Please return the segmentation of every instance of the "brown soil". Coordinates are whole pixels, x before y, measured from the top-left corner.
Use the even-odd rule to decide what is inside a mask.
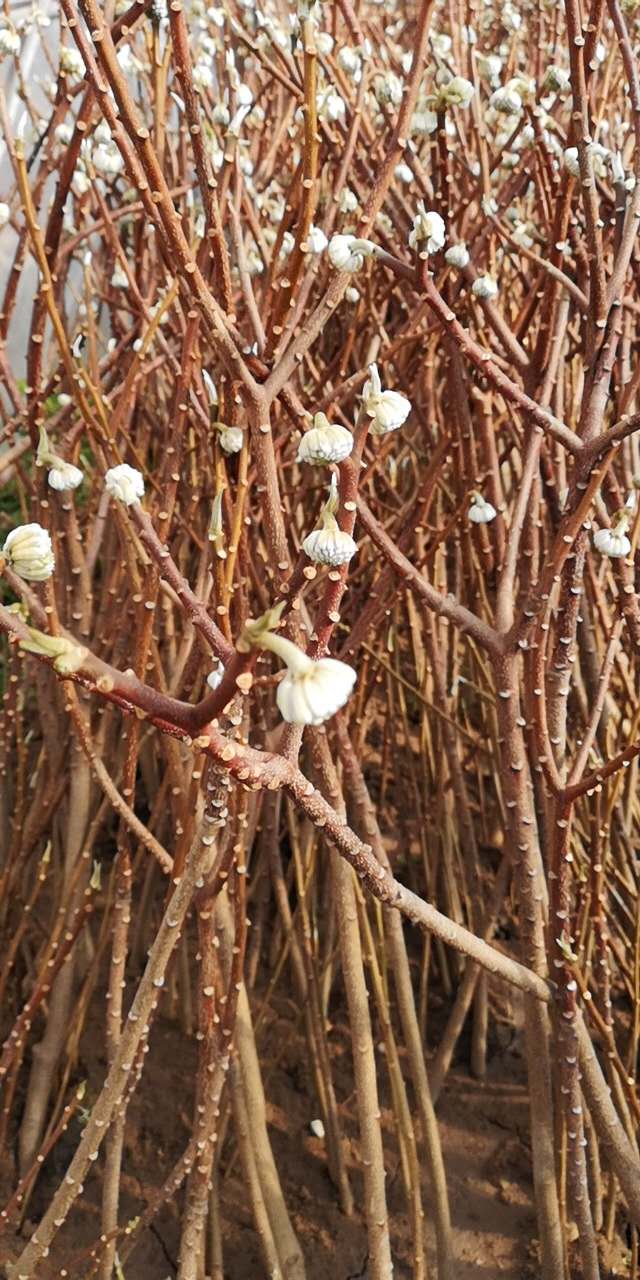
[[[538,1275],[524,1068],[516,1039],[509,1048],[496,1048],[490,1057],[487,1079],[481,1083],[470,1078],[462,1061],[451,1073],[437,1111],[449,1183],[456,1252],[456,1280],[530,1280]],[[262,1025],[260,1043],[269,1107],[270,1135],[291,1216],[306,1258],[308,1280],[366,1280],[366,1234],[359,1209],[350,1220],[340,1212],[327,1172],[323,1142],[312,1135],[309,1127],[315,1113],[303,1037],[294,1029],[295,1010],[282,1000]],[[160,1184],[188,1141],[195,1047],[169,1018],[160,1017],[156,1025],[141,1087],[129,1108],[120,1222],[138,1214],[146,1201],[145,1193]],[[226,1280],[257,1280],[265,1275],[239,1165],[229,1140],[223,1163],[222,1205]],[[176,1274],[181,1195],[160,1214],[124,1267],[126,1280],[168,1280]],[[53,1280],[65,1265],[72,1280],[81,1280],[88,1270],[77,1254],[99,1236],[99,1177],[97,1171],[87,1183],[83,1200],[60,1235],[42,1277]],[[356,1206],[362,1200],[357,1155],[357,1130],[347,1024],[336,1020],[330,1033],[334,1073]],[[386,1154],[396,1280],[412,1278],[411,1241],[391,1112],[383,1106],[382,1119]],[[63,1137],[43,1173],[29,1207],[28,1232],[43,1211],[77,1141],[77,1127]],[[96,1015],[83,1040],[79,1077],[88,1076],[87,1099],[93,1098],[104,1073],[100,1019]],[[430,1264],[434,1260],[428,1189],[425,1180],[425,1204]],[[17,1241],[0,1243],[0,1256],[14,1257]],[[624,1268],[606,1273],[624,1276]]]

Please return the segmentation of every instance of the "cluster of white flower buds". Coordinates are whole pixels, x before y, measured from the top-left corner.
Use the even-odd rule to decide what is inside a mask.
[[[277,689],[276,700],[283,719],[289,723],[300,726],[322,724],[343,707],[352,692],[357,673],[347,664],[328,657],[313,660],[285,636],[274,634],[273,628],[278,625],[282,609],[281,605],[269,611],[258,620],[247,624],[238,645],[240,652],[255,648],[272,651],[286,664],[287,670]]]
[[[1,552],[2,558],[18,576],[27,581],[44,581],[51,577],[55,566],[55,559],[50,534],[39,523],[30,523],[13,529],[8,535]]]
[[[320,527],[310,533],[304,540],[302,546],[304,552],[312,562],[335,567],[348,563],[357,551],[357,545],[352,537],[346,532],[340,529],[336,517],[338,506],[338,495],[336,478],[333,474],[330,485],[329,496],[320,513]]]
[[[123,463],[107,470],[105,477],[105,487],[108,494],[113,498],[128,506],[138,502],[144,495],[145,489],[143,476],[138,470],[125,463]]]

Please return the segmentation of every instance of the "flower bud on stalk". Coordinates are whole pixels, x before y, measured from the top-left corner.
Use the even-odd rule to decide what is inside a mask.
[[[485,524],[494,520],[497,516],[497,512],[494,506],[484,498],[482,494],[476,491],[472,495],[468,515],[469,520],[476,524]]]
[[[247,623],[238,645],[240,652],[247,652],[252,648],[269,649],[286,663],[287,672],[278,687],[276,698],[278,707],[286,722],[302,726],[322,724],[339,710],[348,700],[356,680],[356,672],[346,664],[332,658],[311,659],[292,642],[283,636],[273,634],[271,628],[278,624],[284,603],[264,613],[260,619]]]
[[[38,450],[36,456],[36,465],[48,467],[47,481],[50,487],[61,492],[74,490],[82,483],[83,473],[78,467],[57,456],[51,448],[45,427],[41,425]]]
[[[336,567],[349,562],[357,550],[357,544],[349,534],[339,528],[335,515],[338,507],[337,482],[334,474],[331,481],[329,497],[321,512],[321,527],[310,533],[302,542],[302,549],[312,562]]]
[[[631,551],[631,543],[627,533],[630,523],[630,510],[622,509],[614,517],[611,528],[598,530],[593,537],[594,545],[599,552],[611,558],[623,558],[629,555]]]
[[[395,430],[403,425],[411,410],[411,402],[400,393],[390,390],[383,391],[376,363],[372,363],[369,367],[369,378],[364,386],[362,399],[364,411],[372,420],[370,431],[374,435],[383,435]]]
[[[353,445],[353,437],[350,431],[339,425],[329,423],[324,413],[320,412],[313,417],[313,427],[303,435],[298,448],[297,461],[309,463],[313,465],[325,465],[341,462],[352,453]]]

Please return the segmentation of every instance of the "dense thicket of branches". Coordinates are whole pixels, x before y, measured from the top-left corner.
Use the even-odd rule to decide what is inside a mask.
[[[522,996],[541,1276],[597,1278],[617,1221],[631,1224],[630,1274],[636,1276],[640,1202],[636,1078],[640,1017],[638,606],[638,392],[640,105],[634,3],[329,3],[140,4],[60,0],[61,42],[38,8],[0,27],[5,87],[0,113],[6,146],[1,238],[10,258],[0,313],[1,742],[0,747],[2,1082],[1,1140],[14,1155],[0,1246],[11,1280],[43,1274],[116,1276],[167,1199],[181,1205],[180,1280],[225,1275],[218,1180],[230,1150],[237,1154],[267,1274],[301,1280],[306,1271],[270,1145],[255,1002],[281,984],[302,1010],[313,1091],[337,1203],[366,1220],[370,1280],[391,1275],[392,1251],[379,1120],[380,1088],[390,1091],[416,1276],[456,1277],[456,1245],[435,1107],[467,1016],[472,1020],[470,1069],[482,1078],[496,993],[506,984]],[[129,1224],[118,1209],[129,1099],[145,1085],[147,1036],[159,1010],[198,1036],[192,1136]],[[362,1183],[347,1166],[332,1070],[330,1005],[344,996],[351,1029]],[[20,1233],[44,1159],[81,1115],[77,1148],[34,1234]],[[99,1008],[107,1064],[101,1088],[84,1097],[77,1064],[90,1008]],[[77,1257],[67,1233],[86,1183],[100,1177],[101,1223],[92,1247]],[[448,993],[449,1019],[437,1040],[425,1032],[433,988]],[[493,938],[504,911],[514,920],[511,942]]]

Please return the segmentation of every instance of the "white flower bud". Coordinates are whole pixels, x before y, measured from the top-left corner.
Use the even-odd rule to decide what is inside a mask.
[[[479,54],[477,57],[477,65],[480,76],[490,84],[493,85],[497,84],[501,73],[503,64],[501,57],[495,54]]]
[[[468,106],[474,94],[474,88],[472,82],[461,76],[454,76],[440,84],[437,99],[438,105],[443,108],[450,106],[459,106],[464,108]],[[442,69],[446,77],[447,72]]]
[[[570,77],[569,73],[562,68],[555,65],[550,65],[546,71],[543,82],[543,89],[548,92],[552,92],[564,94],[570,91],[571,85]]]
[[[328,249],[328,256],[334,268],[354,273],[362,268],[365,257],[371,256],[375,250],[375,245],[369,240],[356,238],[353,234],[339,234],[333,236],[329,242]]]
[[[401,394],[390,390],[382,390],[377,364],[373,363],[369,367],[369,378],[364,385],[362,396],[364,409],[368,416],[372,418],[371,431],[373,435],[381,435],[397,429],[403,425],[411,410],[411,402]]]
[[[357,82],[360,76],[362,63],[358,51],[348,46],[343,46],[338,53],[337,58],[337,63],[343,71]]]
[[[519,93],[514,89],[507,86],[503,86],[493,92],[490,98],[490,106],[500,114],[517,116],[521,114],[523,107],[522,99]]]
[[[206,679],[206,682],[210,689],[214,691],[219,687],[222,682],[224,675],[224,666],[220,660],[218,660],[216,667],[209,673]]]
[[[498,286],[495,280],[489,274],[485,274],[476,278],[472,285],[472,293],[478,298],[482,300],[489,300],[494,298],[498,292]]]
[[[346,115],[346,106],[344,101],[340,95],[331,87],[317,94],[316,102],[318,115],[322,118],[326,118],[334,122],[344,120]]]
[[[357,551],[357,545],[351,535],[339,529],[335,516],[327,517],[324,527],[313,531],[303,540],[302,549],[312,562],[336,567],[349,562]]]
[[[471,499],[471,503],[468,512],[468,517],[471,522],[477,524],[485,524],[491,522],[496,518],[497,512],[494,506],[489,502],[478,492],[473,492]]]
[[[308,251],[313,254],[320,254],[326,249],[329,243],[325,234],[319,227],[312,225],[309,229],[306,239],[306,243]]]
[[[393,72],[389,71],[382,75],[376,76],[373,85],[375,97],[379,104],[389,104],[398,106],[402,100],[403,92],[403,81]]]
[[[231,455],[240,452],[243,446],[244,436],[242,429],[235,427],[226,426],[221,423],[217,425],[219,443],[224,453]]]
[[[350,188],[344,188],[341,193],[339,200],[339,208],[341,212],[346,213],[354,212],[358,206],[358,199],[355,193]]]
[[[426,109],[414,112],[411,118],[410,127],[410,132],[412,136],[426,136],[430,135],[436,131],[438,122],[437,112]]]
[[[55,562],[50,535],[47,530],[37,523],[31,523],[12,530],[6,538],[2,552],[3,556],[19,577],[29,581],[44,581],[50,577],[55,567]]]
[[[0,201],[0,229],[7,225],[10,219],[10,206],[5,202]]]
[[[48,484],[55,490],[64,492],[76,489],[82,483],[83,473],[79,468],[57,456],[51,447],[45,427],[41,424],[39,434],[39,442],[35,460],[38,467],[46,466],[48,469]]]
[[[353,445],[353,437],[350,431],[340,425],[329,423],[324,413],[320,412],[315,414],[312,428],[303,435],[298,448],[297,461],[310,463],[314,465],[325,465],[341,462],[352,453]]]
[[[97,172],[107,177],[115,177],[123,170],[124,164],[122,157],[115,143],[112,142],[104,144],[100,144],[94,147],[91,157],[92,162]]]
[[[345,299],[352,304],[356,304],[360,299],[360,293],[358,289],[353,286],[349,286],[345,291]]]
[[[336,567],[349,562],[357,550],[357,545],[351,536],[339,528],[335,515],[338,505],[338,494],[335,473],[331,480],[328,499],[321,511],[321,527],[310,533],[302,542],[302,549],[312,562]]]
[[[448,265],[461,269],[467,266],[470,260],[470,256],[467,248],[465,242],[460,242],[452,246],[446,251],[444,257]]]
[[[16,56],[20,53],[21,43],[20,38],[12,28],[5,26],[0,28],[0,57],[9,56]]]
[[[624,508],[615,517],[611,528],[598,530],[594,535],[594,545],[600,553],[611,558],[623,558],[629,555],[631,551],[631,542],[627,535],[630,519],[630,512]]]
[[[110,278],[110,283],[113,288],[121,289],[129,287],[129,281],[125,270],[120,262],[116,262],[113,272]]]
[[[75,490],[82,483],[83,473],[79,468],[65,460],[56,456],[47,477],[49,486],[56,491],[62,492]]]
[[[415,249],[419,247],[428,254],[437,252],[444,246],[446,235],[445,224],[440,214],[434,211],[427,212],[423,201],[418,206],[418,211],[414,217],[412,230],[409,236],[409,246]]]
[[[105,478],[105,486],[109,495],[127,505],[131,505],[140,500],[144,495],[144,479],[141,473],[124,462],[106,471]]]
[[[408,185],[413,181],[414,175],[409,165],[404,162],[400,162],[395,168],[394,172],[397,179],[404,184]]]
[[[62,636],[54,636],[28,626],[28,639],[20,638],[19,645],[22,650],[53,660],[52,664],[55,671],[61,675],[68,675],[78,671],[86,659],[88,654],[86,647],[77,644],[73,641]]]
[[[318,725],[323,723],[339,710],[348,700],[356,680],[356,672],[346,664],[332,658],[325,658],[315,661],[308,657],[294,644],[284,637],[263,629],[255,632],[251,643],[258,647],[272,651],[286,663],[288,670],[278,687],[276,698],[281,715],[289,723],[300,725]]]
[[[88,175],[79,169],[75,171],[71,184],[71,188],[74,194],[79,198],[83,197],[90,189],[91,185]]]
[[[71,78],[76,79],[83,77],[85,73],[85,66],[82,56],[78,50],[72,47],[62,46],[60,50],[60,69],[63,74]]]
[[[330,55],[333,49],[334,41],[329,32],[322,31],[316,33],[316,46],[319,54],[326,57]]]
[[[578,177],[580,172],[579,168],[578,151],[577,147],[569,147],[563,153],[563,159],[564,167],[571,176]]]
[[[309,665],[304,669],[301,664],[294,670],[290,668],[278,687],[276,698],[278,707],[285,721],[301,726],[322,724],[339,710],[348,700],[356,680],[356,672],[346,664],[332,658],[323,658],[318,661],[306,660]],[[300,653],[301,659],[306,656]]]
[[[73,136],[74,130],[72,125],[67,122],[61,122],[54,131],[54,135],[57,141],[65,147],[69,145]]]
[[[193,67],[192,79],[194,87],[198,93],[214,87],[214,76],[211,66],[205,62],[196,62]]]

